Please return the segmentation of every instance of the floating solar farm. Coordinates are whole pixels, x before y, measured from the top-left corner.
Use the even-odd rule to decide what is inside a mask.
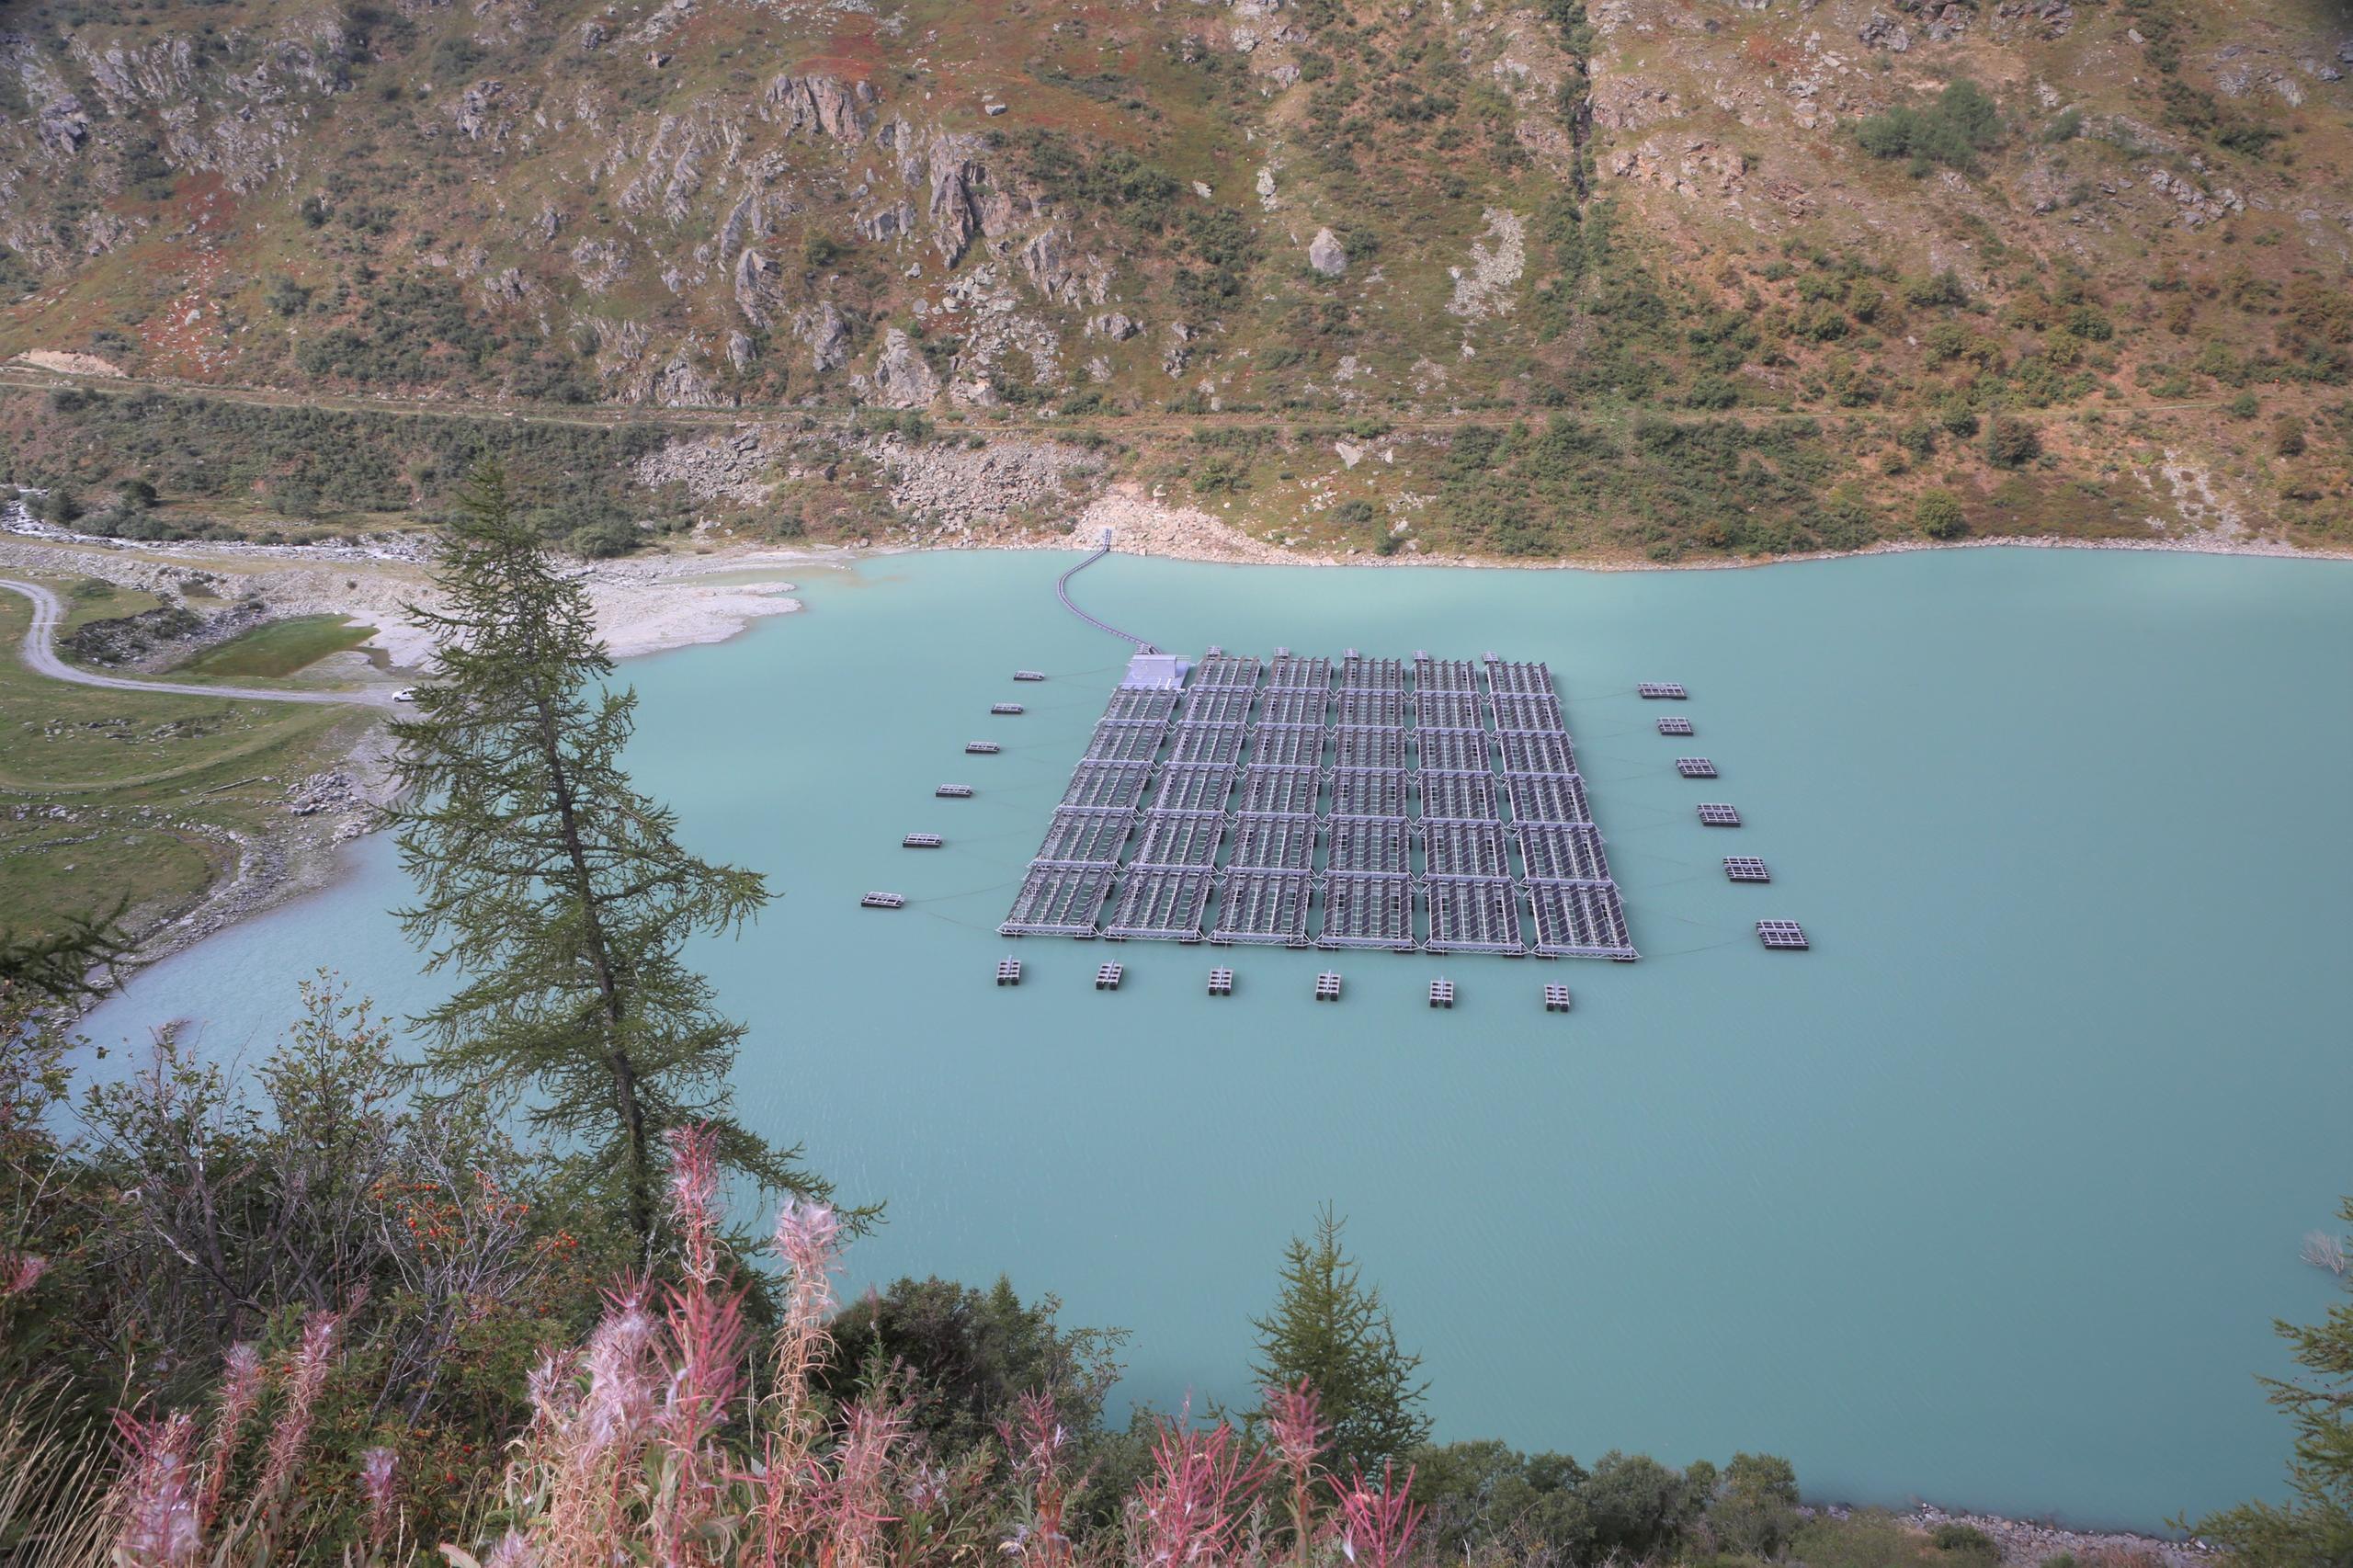
[[[1061,576],[1055,593],[1072,615],[1135,648],[1052,812],[999,934],[1235,945],[1632,960],[1638,957],[1549,667],[1538,661],[1367,657],[1350,649],[1337,662],[1279,650],[1267,661],[1210,648],[1198,664],[1170,653],[1081,609],[1068,593],[1071,579],[1111,552],[1109,529],[1097,549]],[[1811,942],[1796,922],[1768,918],[1754,925],[1766,949],[1804,951]],[[1722,862],[1729,882],[1771,884],[1764,859],[1733,855]],[[1730,802],[1700,801],[1701,826],[1739,829],[1743,817]],[[1644,700],[1688,701],[1681,683],[1643,682],[1633,691]],[[1672,764],[1684,779],[1717,779],[1712,759],[1682,756]],[[1429,1006],[1450,1011],[1458,995],[1451,979],[1430,981]],[[904,894],[870,891],[859,903],[878,911],[907,909]],[[1338,1002],[1342,976],[1328,971],[1315,977],[1314,1000]],[[1020,986],[1023,964],[1007,956],[995,969],[997,986]],[[1209,971],[1209,995],[1234,994],[1233,969]],[[1124,967],[1105,962],[1095,974],[1097,991],[1118,991]],[[902,839],[909,849],[941,849],[945,835],[915,831]],[[1545,985],[1545,1011],[1569,1012],[1568,987]],[[1658,719],[1660,736],[1692,736],[1688,718]],[[937,785],[936,799],[971,800],[971,784]],[[1023,703],[993,703],[994,718],[1020,718]],[[967,755],[996,756],[999,742],[971,741]],[[1046,672],[1022,669],[1016,681],[1043,682]]]
[[[1540,662],[1431,658],[1302,657],[1279,649],[1268,661],[1211,650],[1192,666],[1139,642],[1140,652],[1096,725],[999,933],[1005,935],[1632,960],[1637,956],[1549,668]]]

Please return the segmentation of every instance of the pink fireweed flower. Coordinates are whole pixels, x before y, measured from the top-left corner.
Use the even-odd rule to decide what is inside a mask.
[[[653,1415],[656,1397],[652,1356],[657,1324],[646,1306],[647,1286],[641,1280],[628,1279],[615,1291],[608,1292],[608,1312],[591,1335],[583,1359],[589,1384],[577,1420],[580,1456],[585,1460],[632,1442]]]
[[[483,1568],[538,1568],[540,1561],[539,1554],[529,1540],[519,1532],[510,1529],[483,1561]]]
[[[1268,1389],[1264,1392],[1266,1425],[1284,1467],[1297,1476],[1311,1472],[1324,1447],[1329,1430],[1321,1420],[1319,1397],[1304,1378],[1292,1390]]]
[[[1154,1473],[1139,1487],[1131,1505],[1136,1516],[1142,1568],[1216,1568],[1235,1560],[1245,1515],[1268,1471],[1265,1459],[1245,1454],[1234,1430],[1223,1422],[1206,1431],[1190,1428],[1181,1418],[1162,1422],[1154,1455]]]
[[[113,1560],[131,1568],[177,1568],[195,1562],[202,1551],[202,1528],[197,1515],[191,1460],[195,1433],[193,1418],[183,1413],[150,1422],[123,1412],[115,1415],[117,1438],[126,1463],[113,1501],[118,1525]]]
[[[256,1494],[265,1497],[278,1496],[290,1487],[299,1458],[313,1424],[316,1403],[332,1367],[335,1343],[340,1324],[339,1313],[314,1311],[305,1322],[301,1338],[293,1355],[284,1386],[284,1401],[271,1432]]]
[[[361,1489],[367,1506],[369,1545],[381,1548],[392,1535],[396,1514],[395,1470],[396,1457],[391,1449],[380,1446],[366,1449],[360,1457],[359,1474]]]
[[[834,1455],[834,1476],[821,1494],[820,1506],[831,1537],[831,1568],[870,1568],[879,1561],[881,1527],[893,1517],[883,1510],[892,1475],[894,1451],[906,1432],[904,1410],[870,1399],[851,1407]]]
[[[249,1341],[233,1344],[224,1355],[224,1373],[207,1444],[205,1472],[198,1502],[199,1524],[209,1526],[217,1513],[243,1426],[261,1398],[266,1380],[258,1347]]]
[[[1017,1423],[1000,1426],[999,1434],[1006,1451],[1014,1457],[1016,1477],[1028,1485],[1027,1515],[1001,1545],[1001,1551],[1020,1559],[1027,1568],[1063,1568],[1073,1560],[1073,1547],[1065,1530],[1067,1506],[1074,1488],[1062,1472],[1062,1459],[1070,1439],[1051,1392],[1040,1390],[1019,1396]]]
[[[834,1271],[840,1248],[840,1221],[835,1210],[825,1203],[788,1198],[779,1210],[775,1234],[776,1248],[796,1275],[821,1278]]]
[[[13,1254],[0,1249],[0,1300],[28,1293],[50,1267],[48,1259],[30,1254]]]
[[[1340,1549],[1347,1561],[1362,1568],[1395,1568],[1405,1561],[1425,1510],[1409,1500],[1414,1471],[1410,1468],[1402,1483],[1393,1476],[1393,1464],[1384,1463],[1381,1483],[1374,1488],[1359,1470],[1341,1495]]]
[[[686,1258],[686,1274],[691,1278],[706,1283],[717,1278],[717,1237],[720,1226],[719,1206],[720,1178],[714,1136],[707,1125],[675,1128],[666,1134],[672,1154],[669,1183],[672,1211],[679,1225]]]

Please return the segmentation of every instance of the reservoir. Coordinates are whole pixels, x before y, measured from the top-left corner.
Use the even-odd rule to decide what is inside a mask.
[[[1550,664],[1642,960],[1636,963],[1004,939],[994,932],[1131,651],[1054,604],[1071,554],[916,554],[793,575],[808,612],[621,667],[642,694],[635,778],[677,809],[689,847],[766,872],[778,901],[748,935],[692,952],[749,1033],[737,1071],[739,1111],[890,1219],[852,1254],[852,1287],[912,1271],[1059,1295],[1066,1322],[1126,1327],[1129,1397],[1248,1400],[1249,1317],[1270,1304],[1280,1245],[1329,1199],[1428,1378],[1438,1434],[1596,1456],[1618,1447],[1678,1464],[1749,1449],[1788,1454],[1810,1495],[1898,1505],[1910,1498],[2139,1528],[2279,1489],[2290,1434],[2254,1381],[2288,1368],[2271,1320],[2317,1318],[2336,1287],[2296,1255],[2353,1185],[2353,1065],[2342,975],[2353,901],[2353,564],[2003,548],[1683,574],[1249,568],[1109,557],[1072,585],[1086,609],[1166,649],[1475,658],[1491,647]],[[432,999],[388,911],[405,892],[388,840],[358,845],[346,881],[146,971],[89,1023],[102,1044],[186,1016],[216,1056],[253,1055],[293,1011],[295,978],[326,965],[396,1012]],[[1802,921],[1810,951],[1766,951],[1760,918]],[[1763,858],[1769,885],[1728,882],[1724,855]],[[1738,829],[1702,828],[1699,799],[1736,804]],[[1722,771],[1703,784],[1677,776],[1674,757],[1698,751]],[[1688,702],[1643,702],[1643,681],[1683,682]],[[1313,1000],[1324,969],[1346,975],[1338,1006]],[[859,909],[868,890],[905,893],[904,911]],[[1235,970],[1232,997],[1205,994],[1213,964]],[[1547,1012],[1544,984],[1569,984],[1574,1009]],[[1126,966],[1115,993],[1091,983],[1106,959]]]

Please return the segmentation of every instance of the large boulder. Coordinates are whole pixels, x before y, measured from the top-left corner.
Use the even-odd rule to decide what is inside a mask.
[[[904,330],[895,327],[889,329],[873,371],[874,401],[893,408],[916,408],[928,405],[939,393],[938,379]]]
[[[1316,272],[1325,277],[1338,277],[1345,273],[1347,264],[1346,249],[1327,226],[1318,230],[1307,247],[1307,256],[1310,265]]]

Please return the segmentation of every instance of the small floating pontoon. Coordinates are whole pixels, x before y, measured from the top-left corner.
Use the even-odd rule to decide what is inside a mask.
[[[860,902],[861,907],[872,909],[895,910],[904,908],[906,901],[903,894],[885,892],[870,892],[862,896]]]

